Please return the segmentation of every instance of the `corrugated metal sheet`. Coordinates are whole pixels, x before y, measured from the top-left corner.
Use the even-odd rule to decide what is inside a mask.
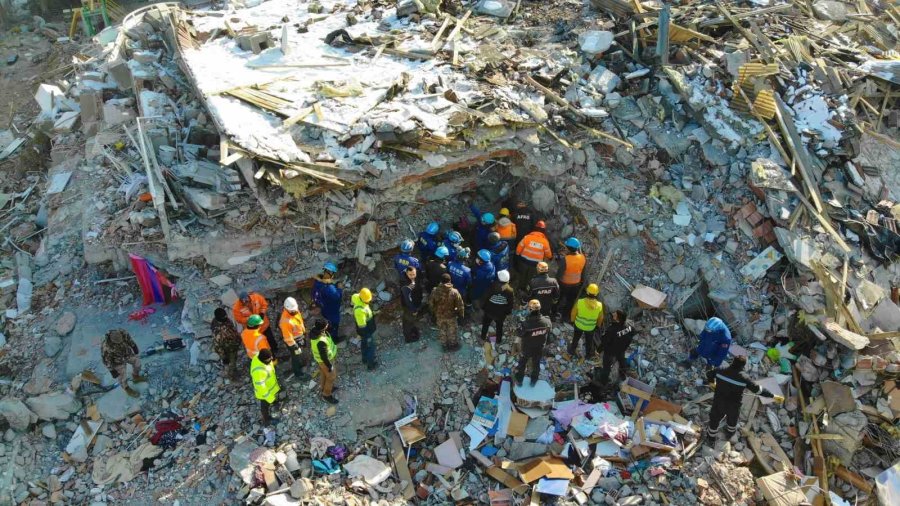
[[[763,89],[757,96],[753,103],[752,112],[758,116],[770,120],[775,116],[775,107],[774,94],[771,89]]]

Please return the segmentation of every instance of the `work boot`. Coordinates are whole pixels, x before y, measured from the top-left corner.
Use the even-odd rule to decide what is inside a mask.
[[[147,382],[148,378],[146,376],[138,375],[133,375],[132,380],[139,383]]]
[[[322,396],[322,399],[329,403],[333,405],[338,404],[339,401],[332,395],[328,396]]]
[[[367,368],[369,371],[373,371],[377,369],[378,365],[378,363],[374,361],[368,364],[367,363]]]
[[[572,357],[578,356],[577,355],[577,351],[575,346],[574,343],[570,343],[567,348],[567,353]]]
[[[129,386],[127,385],[123,387],[123,389],[127,395],[134,398],[138,398],[140,394],[138,394],[140,393]]]

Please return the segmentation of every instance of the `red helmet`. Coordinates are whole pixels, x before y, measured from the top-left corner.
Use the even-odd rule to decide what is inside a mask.
[[[546,223],[542,220],[536,221],[535,228],[541,230],[545,230],[546,228]]]

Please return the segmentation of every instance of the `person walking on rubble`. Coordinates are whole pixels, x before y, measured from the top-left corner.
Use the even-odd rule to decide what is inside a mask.
[[[482,249],[477,253],[471,286],[470,298],[480,309],[482,305],[484,294],[496,278],[496,271],[491,259],[490,251]]]
[[[335,277],[338,271],[337,266],[331,262],[326,262],[323,268],[323,272],[315,277],[312,292],[312,298],[314,306],[320,308],[322,317],[328,321],[330,330],[337,343],[341,341],[339,333],[342,304],[343,287],[342,283],[336,281]]]
[[[287,297],[283,304],[283,310],[280,317],[279,324],[280,330],[285,343],[290,353],[291,366],[294,379],[303,381],[309,378],[304,371],[302,355],[302,347],[304,344],[306,330],[303,317],[299,309],[299,305],[295,298],[291,297]]]
[[[400,285],[403,286],[406,282],[405,276],[408,268],[412,267],[418,270],[422,267],[419,259],[412,255],[415,244],[412,240],[406,239],[400,243],[400,253],[394,257],[394,267],[397,272],[399,277]]]
[[[238,357],[238,353],[242,343],[241,337],[232,321],[228,318],[227,311],[223,308],[216,308],[214,312],[214,317],[210,325],[213,339],[213,349],[219,356],[222,361],[223,367],[223,372],[227,374],[233,380],[238,378],[238,371],[237,367]]]
[[[418,278],[417,269],[413,267],[408,267],[404,276],[407,280],[407,284],[401,287],[401,294],[402,314],[401,319],[403,336],[406,343],[414,342],[419,340],[421,336],[421,332],[419,326],[419,313],[422,307],[424,295],[423,289],[417,278]]]
[[[570,320],[574,326],[573,338],[567,349],[569,355],[575,357],[577,353],[577,346],[580,339],[584,336],[584,359],[591,360],[594,356],[595,345],[594,336],[595,330],[603,323],[604,315],[603,304],[598,300],[599,288],[598,284],[590,283],[586,290],[586,296],[578,300],[570,312]]]
[[[314,322],[312,331],[310,334],[310,347],[313,358],[318,365],[320,371],[321,393],[323,400],[331,404],[337,404],[338,400],[333,396],[334,384],[336,380],[336,369],[335,360],[337,352],[337,347],[328,332],[328,324],[326,320],[318,319]]]
[[[549,276],[549,265],[543,261],[538,263],[536,268],[537,274],[528,283],[527,291],[529,299],[537,299],[541,304],[541,311],[544,316],[552,316],[553,308],[559,299],[560,291],[560,286],[556,279]]]
[[[481,332],[481,338],[483,342],[487,341],[488,335],[488,331],[492,322],[494,323],[495,327],[496,338],[495,343],[500,346],[503,336],[505,319],[511,314],[515,304],[515,290],[509,285],[510,276],[508,271],[503,270],[497,273],[497,280],[493,282],[485,297],[485,301],[483,305],[483,312]]]
[[[583,274],[587,259],[581,250],[581,241],[575,237],[570,237],[565,241],[563,254],[558,257],[558,265],[557,278],[560,284],[560,298],[554,310],[557,319],[560,319],[562,314],[569,315],[581,289]]]
[[[516,384],[523,384],[527,366],[531,366],[530,382],[531,386],[535,386],[540,372],[540,363],[546,342],[551,332],[552,324],[549,318],[541,314],[541,304],[538,300],[532,299],[527,303],[528,314],[522,326],[521,333],[521,341],[522,349],[515,375]]]
[[[246,328],[247,322],[251,315],[257,315],[264,319],[259,331],[265,335],[268,340],[270,346],[273,350],[273,354],[277,352],[277,343],[274,336],[267,313],[268,307],[268,302],[261,294],[254,292],[242,291],[233,306],[233,314],[234,320]]]
[[[725,419],[726,425],[725,431],[726,439],[730,439],[736,433],[742,402],[742,396],[745,389],[762,397],[771,398],[778,404],[783,404],[784,396],[776,395],[761,387],[748,378],[743,372],[746,362],[746,357],[736,355],[728,367],[720,369],[712,369],[706,373],[708,382],[714,382],[714,395],[709,416],[709,421],[705,434],[706,443],[711,445],[715,443],[723,418]]]
[[[373,297],[371,291],[367,288],[362,288],[360,292],[352,295],[351,300],[353,307],[354,318],[358,335],[361,341],[361,346],[362,362],[367,366],[368,370],[373,370],[377,368],[375,338],[376,324],[375,315],[369,304]]]
[[[247,322],[247,327],[241,332],[241,338],[247,354],[251,359],[259,353],[263,349],[271,349],[269,341],[267,337],[260,330],[263,320],[259,315],[252,315]]]
[[[436,222],[432,222],[427,225],[427,228],[418,235],[416,246],[419,251],[420,258],[424,260],[430,259],[434,254],[439,244],[438,234],[440,230],[440,225]]]
[[[517,259],[518,277],[516,285],[520,291],[524,291],[528,283],[536,274],[537,264],[542,261],[547,262],[553,257],[551,247],[546,235],[546,225],[543,220],[539,220],[534,226],[534,230],[524,236],[518,244],[516,249]]]
[[[271,412],[272,405],[276,402],[277,395],[280,390],[275,371],[275,362],[271,350],[266,348],[262,350],[251,358],[250,373],[254,388],[255,397],[259,400],[262,422],[264,426],[268,426],[277,421],[277,418],[273,419]]]
[[[138,392],[129,386],[126,375],[128,364],[132,366],[132,382],[146,382],[147,378],[140,375],[141,363],[139,357],[139,349],[130,334],[125,329],[113,329],[107,332],[101,346],[101,359],[113,377],[128,395],[132,397],[139,397]]]
[[[692,361],[699,357],[704,359],[707,363],[709,367],[716,368],[726,359],[732,342],[732,337],[730,331],[724,321],[717,317],[712,317],[707,321],[705,326],[699,337],[699,342],[696,348],[690,353],[689,357],[680,363],[683,367],[690,367]]]
[[[440,341],[444,351],[457,351],[461,347],[458,337],[458,319],[464,317],[465,309],[462,297],[457,289],[453,287],[452,280],[449,273],[442,274],[441,283],[433,291],[429,300],[436,319]]]

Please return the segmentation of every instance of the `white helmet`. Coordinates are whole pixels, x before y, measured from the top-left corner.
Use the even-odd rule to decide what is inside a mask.
[[[289,297],[285,299],[284,304],[284,309],[288,310],[289,311],[298,311],[299,307],[297,302],[293,297]]]

